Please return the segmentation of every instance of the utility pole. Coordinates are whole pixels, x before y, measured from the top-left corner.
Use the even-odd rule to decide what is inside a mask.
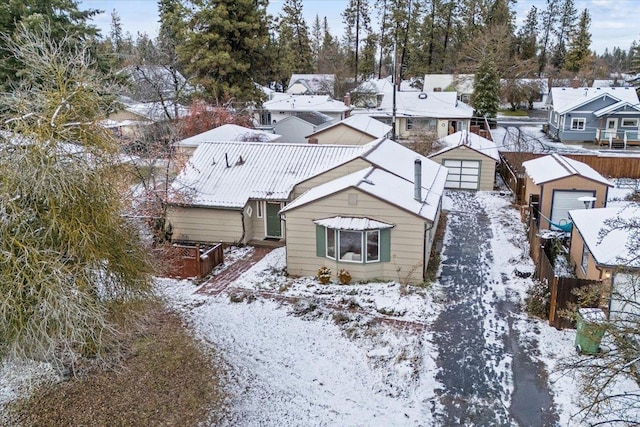
[[[392,85],[393,85],[392,111],[392,140],[397,141],[398,137],[396,130],[396,109],[396,83],[397,53],[397,25],[394,38],[393,57]]]

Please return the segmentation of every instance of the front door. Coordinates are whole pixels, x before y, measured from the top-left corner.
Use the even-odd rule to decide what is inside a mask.
[[[281,208],[281,204],[279,202],[275,203],[271,202],[266,202],[266,237],[274,238],[278,238],[282,237],[281,220],[279,216],[279,212]]]
[[[609,140],[610,137],[615,139],[616,138],[618,119],[616,118],[608,118],[606,123],[605,138]]]

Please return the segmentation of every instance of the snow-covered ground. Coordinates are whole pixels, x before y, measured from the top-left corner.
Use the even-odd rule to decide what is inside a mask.
[[[446,351],[435,344],[431,326],[447,304],[442,298],[437,283],[432,287],[404,286],[394,282],[345,285],[320,285],[315,278],[290,278],[285,275],[285,248],[273,251],[217,296],[198,292],[204,285],[197,286],[189,281],[157,279],[157,291],[183,318],[187,326],[204,345],[213,347],[228,366],[227,375],[231,396],[227,403],[228,415],[222,422],[227,426],[335,425],[348,426],[437,426],[438,412],[443,408],[437,398],[444,385],[436,381],[438,352]],[[530,349],[533,358],[544,363],[560,426],[582,425],[571,415],[576,413],[579,394],[574,378],[555,371],[558,362],[574,355],[574,330],[558,331],[542,321],[518,313],[513,320],[523,347]],[[526,268],[528,260],[523,228],[518,222],[518,215],[504,196],[490,192],[479,192],[477,198],[490,217],[492,256],[485,257],[491,278],[505,275],[516,265]],[[39,381],[55,380],[55,373],[48,366],[34,363],[18,365],[5,361],[0,368],[0,405],[24,395]],[[486,301],[506,296],[516,303],[521,302],[532,278],[519,278],[514,280],[492,280]],[[247,248],[227,254],[227,264],[246,255]],[[505,323],[492,318],[486,322],[489,333]],[[506,374],[501,380],[506,390],[513,390],[512,377]],[[447,198],[444,207],[451,207],[453,202]]]

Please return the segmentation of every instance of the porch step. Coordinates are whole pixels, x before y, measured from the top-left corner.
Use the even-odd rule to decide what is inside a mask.
[[[261,240],[253,239],[255,240],[250,240],[247,244],[251,246],[259,247],[274,248],[283,247],[287,244],[286,243],[284,239],[275,240],[277,239],[265,239]]]

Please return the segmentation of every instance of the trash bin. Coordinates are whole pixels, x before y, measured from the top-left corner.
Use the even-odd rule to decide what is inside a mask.
[[[577,334],[576,333],[575,345],[578,352],[585,354],[594,354],[599,351],[600,343],[604,333],[604,324],[606,317],[603,311],[598,308],[579,308],[576,324]]]

